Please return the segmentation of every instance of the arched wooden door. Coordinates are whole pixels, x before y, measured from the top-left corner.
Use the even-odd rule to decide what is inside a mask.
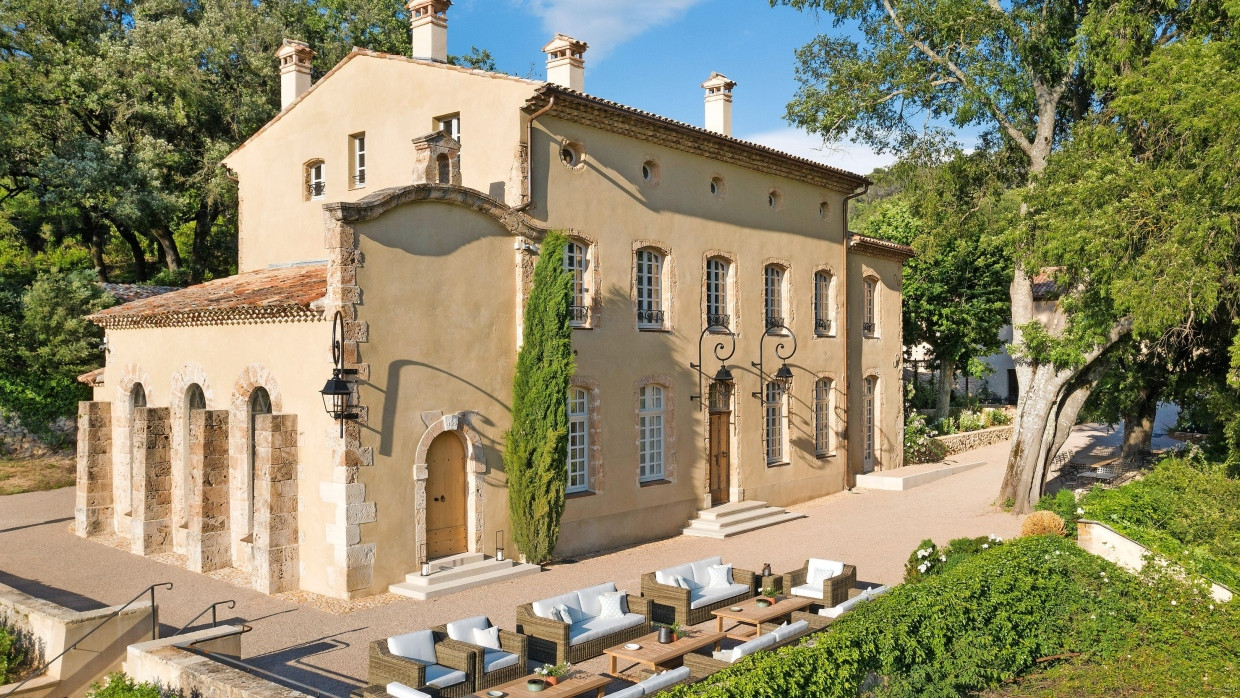
[[[448,432],[441,434],[432,441],[427,454],[428,476],[426,484],[426,532],[427,558],[433,559],[466,552],[466,485],[464,444],[457,433]]]

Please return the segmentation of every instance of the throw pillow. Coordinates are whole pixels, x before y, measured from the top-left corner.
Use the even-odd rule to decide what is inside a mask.
[[[497,650],[501,648],[499,638],[499,629],[495,627],[473,629],[473,643],[483,647]]]
[[[674,575],[672,579],[674,586],[685,589],[689,589],[688,583],[685,577],[678,575]]]
[[[555,607],[560,616],[560,620],[571,625],[580,621],[581,619],[578,614],[577,610],[564,604],[560,604]]]
[[[717,565],[713,566],[708,569],[709,577],[709,582],[708,586],[713,588],[720,587],[728,587],[733,583],[732,574],[732,566],[730,563],[725,565]]]
[[[624,592],[612,592],[603,594],[599,597],[601,608],[600,618],[621,618],[628,612],[627,607],[627,600]]]

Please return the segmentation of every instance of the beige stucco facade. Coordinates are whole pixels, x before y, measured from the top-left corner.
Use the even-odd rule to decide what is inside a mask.
[[[294,274],[318,284],[313,303],[286,293],[287,318],[252,317],[242,309],[204,319],[176,305],[191,289],[107,311],[109,359],[96,403],[110,403],[111,422],[85,435],[87,464],[111,462],[110,503],[91,499],[116,530],[161,545],[151,531],[168,531],[168,545],[183,552],[197,540],[181,528],[191,498],[228,509],[230,565],[247,569],[256,544],[271,561],[297,560],[295,586],[339,598],[381,593],[417,569],[429,534],[439,439],[459,439],[464,455],[461,551],[494,554],[496,531],[510,532],[502,441],[510,422],[513,377],[531,271],[546,230],[562,230],[585,251],[581,314],[572,333],[578,370],[573,385],[585,391],[586,474],[568,498],[557,554],[567,556],[676,535],[698,511],[712,506],[710,412],[697,400],[699,341],[707,324],[707,262],[725,264],[727,332],[705,333],[705,382],[725,362],[735,379],[729,401],[713,406],[727,421],[725,501],[760,500],[782,506],[841,491],[864,469],[901,466],[900,268],[908,249],[846,234],[847,197],[864,189],[864,178],[537,82],[356,50],[224,162],[239,180],[241,273],[233,283],[248,288]],[[202,385],[206,411],[228,410],[229,497],[221,506],[193,486],[194,453],[184,430],[187,389]],[[355,418],[341,426],[326,414],[318,391],[332,371],[332,318],[340,313],[342,365],[353,370]],[[138,527],[127,517],[133,487],[163,478],[161,418],[167,421],[171,517],[148,506]],[[638,322],[638,252],[658,255],[658,323]],[[292,506],[296,551],[279,535],[247,539],[261,507]],[[130,394],[139,381],[145,396],[142,479],[133,477]],[[272,432],[251,436],[247,401],[260,385],[271,397]],[[774,412],[758,397],[782,363],[786,356],[792,383]],[[661,393],[658,440],[642,437],[653,412],[639,403],[655,387]],[[865,279],[874,280],[874,331],[862,331]],[[767,310],[768,267],[780,270],[778,310]],[[357,136],[365,135],[365,187],[355,185]],[[459,115],[459,133],[428,138],[446,115]],[[866,378],[876,380],[871,422],[864,420]],[[307,180],[311,163],[323,165],[321,198]],[[452,165],[438,182],[434,164],[446,152]],[[784,329],[766,330],[770,312],[778,312]],[[288,520],[283,510],[269,517],[273,531]],[[642,474],[641,455],[659,461]],[[296,456],[295,480],[284,466]],[[831,281],[820,293],[815,274]],[[251,500],[255,488],[272,498]]]

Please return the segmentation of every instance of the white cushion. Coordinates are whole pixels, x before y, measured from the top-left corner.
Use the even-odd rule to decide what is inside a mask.
[[[662,584],[671,586],[674,585],[673,580],[676,575],[687,577],[692,577],[692,566],[688,563],[683,564],[655,571],[655,576],[656,582]]]
[[[473,629],[484,629],[490,627],[491,624],[487,616],[476,616],[448,623],[446,626],[447,635],[451,639],[463,642],[476,644],[473,634]]]
[[[605,583],[577,591],[579,602],[578,608],[582,611],[583,617],[594,617],[600,615],[601,611],[599,598],[602,594],[617,591],[616,587],[614,583]]]
[[[828,608],[821,609],[818,614],[829,617],[835,618],[861,604],[887,592],[890,587],[885,585],[865,590],[860,594],[847,600],[836,606]]]
[[[733,662],[767,647],[775,643],[777,638],[772,634],[768,633],[746,642],[733,648]]]
[[[561,621],[571,624],[583,621],[587,618],[579,608],[573,607],[562,603],[556,605],[556,613]]]
[[[629,613],[619,618],[591,618],[570,627],[569,632],[569,645],[575,645],[608,635],[617,631],[645,623],[645,617],[639,614]]]
[[[535,615],[543,618],[560,620],[551,613],[557,605],[562,604],[580,609],[579,597],[575,591],[570,593],[538,601],[533,602],[532,609]]]
[[[386,685],[385,689],[388,694],[397,698],[430,698],[432,697],[428,694],[398,682],[393,682]]]
[[[818,599],[824,599],[824,592],[821,584],[816,585],[808,584],[795,586],[790,590],[792,595]]]
[[[519,660],[519,655],[495,649],[486,649],[484,652],[483,664],[485,672],[492,672],[510,666],[515,665]]]
[[[421,630],[387,638],[388,650],[394,655],[428,664],[435,664],[437,660],[435,650],[433,632],[429,630]]]
[[[709,579],[708,587],[726,587],[733,584],[732,571],[732,565],[731,563],[724,565],[719,565],[713,566],[708,569]]]
[[[841,562],[811,558],[808,562],[807,579],[807,584],[821,586],[824,581],[842,574],[844,563]]]
[[[691,591],[692,592],[703,587],[704,585],[699,584],[694,580],[688,577],[677,575],[674,579],[677,586]]]
[[[645,695],[645,688],[640,684],[634,684],[614,693],[609,693],[606,698],[640,698]]]
[[[437,664],[427,665],[426,672],[426,684],[440,688],[446,688],[465,681],[467,677],[466,673],[460,670],[456,670]]]
[[[785,623],[778,628],[771,634],[775,636],[776,642],[780,642],[786,639],[800,635],[808,630],[808,621],[801,620],[791,624]]]
[[[690,668],[681,666],[683,667],[663,672],[652,676],[643,681],[639,684],[645,691],[646,695],[650,695],[657,691],[675,684],[688,678],[690,673]]]
[[[483,647],[497,650],[501,649],[499,638],[499,629],[495,627],[487,628],[474,628],[472,631],[472,643]]]
[[[622,591],[618,592],[607,593],[600,596],[600,612],[598,617],[606,619],[611,618],[619,618],[628,613],[626,594]]]
[[[887,585],[881,585],[866,590],[864,593],[868,598],[872,599],[889,591],[891,587]]]
[[[708,584],[710,580],[708,569],[712,566],[723,564],[720,556],[708,558],[690,563],[692,571],[691,579],[699,584],[704,586]]]
[[[750,586],[743,584],[735,583],[725,587],[705,587],[692,591],[690,597],[690,608],[695,609],[730,598],[742,595],[749,595],[751,591]]]

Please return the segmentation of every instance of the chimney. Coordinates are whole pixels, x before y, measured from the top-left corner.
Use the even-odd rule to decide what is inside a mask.
[[[705,129],[727,136],[732,136],[732,89],[738,84],[717,72],[712,72],[708,79],[700,86],[706,89],[705,102]]]
[[[551,41],[542,49],[547,55],[547,82],[556,84],[584,94],[584,62],[583,55],[589,45],[563,34],[557,33]]]
[[[275,54],[279,62],[281,86],[281,110],[285,109],[311,86],[311,61],[315,55],[307,43],[289,39],[284,39],[282,45]]]
[[[447,63],[447,21],[446,12],[452,4],[451,0],[408,0],[406,7],[410,11],[411,31],[412,57],[443,63]]]

